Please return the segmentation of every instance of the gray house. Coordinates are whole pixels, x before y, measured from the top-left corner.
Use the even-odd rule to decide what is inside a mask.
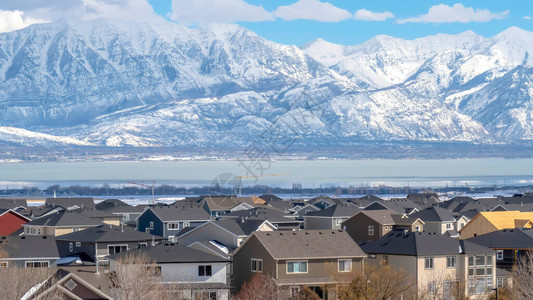
[[[346,203],[334,205],[319,211],[311,212],[303,216],[305,229],[342,229],[341,226],[342,223],[362,210],[356,205],[347,201]]]
[[[56,261],[60,258],[56,244],[53,236],[18,236],[12,235],[10,236],[4,236],[0,237],[0,263],[0,267],[56,267]]]
[[[81,254],[85,254],[94,261],[99,260],[103,260],[105,256],[141,247],[145,247],[152,244],[161,242],[164,238],[137,231],[131,228],[122,226],[102,225],[97,227],[91,228],[86,230],[63,235],[56,238],[58,250],[61,257],[74,256]]]

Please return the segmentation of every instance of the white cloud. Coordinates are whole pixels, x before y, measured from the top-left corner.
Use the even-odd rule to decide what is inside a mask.
[[[48,0],[28,0],[24,1],[0,1],[0,11],[4,11],[0,17],[0,31],[14,30],[23,28],[31,24],[40,22],[53,21],[62,18],[75,18],[85,20],[91,20],[99,18],[107,18],[122,21],[146,21],[163,20],[163,18],[154,13],[152,6],[145,0],[56,0],[52,1]]]
[[[327,22],[338,22],[352,17],[352,14],[346,10],[337,7],[329,3],[323,2],[316,0],[299,0],[299,1],[288,6],[279,6],[274,13],[276,17],[291,21],[292,20],[303,19]]]
[[[8,32],[24,28],[32,24],[45,22],[47,21],[35,19],[27,17],[24,17],[24,12],[16,10],[11,11],[7,10],[0,10],[0,32]]]
[[[169,17],[176,21],[184,23],[206,23],[210,22],[231,23],[242,21],[264,21],[275,20],[271,13],[267,11],[261,6],[257,6],[246,3],[244,0],[172,0],[172,11]]]
[[[528,20],[532,20],[532,17],[528,16],[524,16],[523,19]]]
[[[462,23],[477,22],[487,22],[494,19],[501,19],[508,15],[509,11],[505,11],[497,13],[493,13],[487,9],[475,9],[471,7],[466,7],[462,4],[458,3],[451,6],[441,4],[433,6],[430,8],[427,14],[415,17],[398,20],[397,22],[401,24],[412,22],[437,23],[447,23],[458,22]]]
[[[387,11],[383,12],[373,12],[365,9],[361,9],[355,12],[354,18],[358,20],[373,21],[384,21],[391,18],[394,18],[394,16],[391,12]]]

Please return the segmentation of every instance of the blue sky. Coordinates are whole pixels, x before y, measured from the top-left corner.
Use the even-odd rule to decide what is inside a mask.
[[[52,0],[28,0],[0,1],[0,32],[13,31],[35,23],[49,22],[65,16],[83,19],[93,19],[101,17],[130,21],[160,21],[164,19],[168,21],[182,23],[188,26],[199,26],[208,22],[231,23],[239,24],[270,40],[281,43],[298,45],[320,38],[336,43],[350,45],[357,44],[381,34],[410,39],[440,33],[456,33],[471,30],[485,36],[492,36],[512,26],[516,26],[533,32],[533,0],[474,0],[452,1],[418,0],[268,0]]]

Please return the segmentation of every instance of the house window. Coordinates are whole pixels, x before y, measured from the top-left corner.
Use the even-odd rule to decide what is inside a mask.
[[[8,266],[8,262],[6,261],[0,261],[0,268],[7,268]]]
[[[73,242],[69,242],[69,251],[72,252],[73,252],[74,245]]]
[[[449,223],[446,224],[446,229],[451,229],[451,224]]]
[[[76,242],[75,246],[76,244],[76,247],[81,247],[81,242]]]
[[[368,258],[375,259],[376,259],[376,254],[368,254]]]
[[[167,223],[167,229],[170,230],[178,230],[180,228],[179,223],[175,222],[171,223]]]
[[[212,300],[216,300],[217,299],[217,295],[216,291],[201,291],[195,293],[195,298],[192,299]]]
[[[24,263],[27,268],[34,267],[49,267],[49,262],[47,261],[28,261]]]
[[[338,260],[338,271],[341,272],[350,272],[351,270],[351,266],[352,262],[351,259],[341,259],[343,260]]]
[[[37,230],[37,234],[40,235],[41,235],[41,228],[38,228]]]
[[[79,229],[81,228],[75,227],[73,228],[73,232],[77,232],[81,230]]]
[[[254,272],[262,272],[263,268],[263,263],[262,259],[258,259],[252,258],[251,261],[251,271]]]
[[[287,262],[287,273],[307,273],[307,261],[290,261],[292,262]]]
[[[456,266],[456,257],[454,256],[447,256],[446,259],[446,267],[449,268],[455,268]]]
[[[139,242],[139,247],[147,247],[147,242]]]
[[[388,262],[388,256],[383,256],[383,263],[386,265],[388,265],[389,260]]]
[[[425,269],[433,269],[433,257],[426,257],[425,260]]]
[[[183,222],[183,227],[181,228],[190,227],[190,222]]]
[[[504,284],[504,279],[502,278],[497,278],[497,287],[499,288],[503,286]]]
[[[370,225],[372,226],[368,226],[368,235],[374,235],[374,226]]]
[[[436,292],[436,283],[435,281],[432,281],[428,282],[428,292],[431,294],[435,294]]]
[[[492,289],[493,283],[493,265],[492,261],[494,256],[488,255],[487,256],[481,255],[475,256],[469,256],[468,259],[469,263],[468,270],[468,292],[471,294],[485,294],[488,290]]]
[[[150,228],[148,227],[145,228],[145,233],[149,233],[148,234],[150,233]]]
[[[150,230],[153,230],[154,228],[154,222],[150,222],[149,224],[150,226]]]
[[[335,220],[335,224],[338,226],[340,226],[342,224],[343,220],[342,218],[336,218]]]
[[[110,255],[122,252],[128,250],[128,246],[126,245],[108,245],[108,254]]]
[[[418,225],[416,225],[415,228],[415,232],[420,232],[421,230],[420,226]]]
[[[124,222],[125,221],[129,221],[129,214],[124,214],[123,217]]]
[[[212,276],[212,266],[210,265],[202,265],[198,266],[198,276]]]
[[[503,260],[503,250],[497,250],[497,260]]]

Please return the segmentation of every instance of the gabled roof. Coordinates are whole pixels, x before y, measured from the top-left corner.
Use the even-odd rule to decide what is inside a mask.
[[[284,201],[283,199],[275,195],[270,194],[268,195],[266,194],[259,197],[260,198],[264,200],[268,203],[272,201]]]
[[[241,203],[245,203],[249,204],[253,206],[264,203],[264,201],[256,202],[260,200],[255,200],[251,197],[236,197],[231,195],[229,196],[207,196],[203,197],[203,199],[209,208],[210,211],[227,211],[240,204]]]
[[[455,219],[450,211],[446,209],[439,207],[435,206],[431,206],[418,212],[411,214],[410,217],[419,218],[425,222],[453,222],[456,220]]]
[[[231,219],[219,220],[212,222],[217,225],[233,233],[238,236],[249,235],[255,231],[264,223],[269,221],[253,218],[247,219]]]
[[[97,226],[102,224],[102,222],[88,217],[77,212],[65,210],[63,210],[46,214],[29,222],[23,225],[44,226]]]
[[[506,229],[500,230],[477,236],[467,239],[468,241],[491,248],[496,249],[524,249],[533,250],[533,229],[527,228],[516,228],[512,229]]]
[[[26,199],[22,199],[12,198],[9,199],[4,198],[0,199],[0,209],[13,209],[18,207],[22,207],[27,208],[28,206]]]
[[[346,203],[344,204],[340,204],[334,205],[322,210],[307,213],[304,217],[331,217],[329,218],[340,217],[348,218],[361,211],[361,209],[356,205],[352,203]]]
[[[202,206],[197,203],[186,202],[181,204],[181,205],[176,203],[171,206],[150,206],[149,209],[151,210],[164,222],[195,220],[205,221],[210,219],[210,215]]]
[[[120,200],[116,199],[108,199],[96,204],[96,209],[113,213],[139,213],[139,214],[143,212],[147,206],[147,205],[142,204],[134,206],[128,204]]]
[[[57,237],[56,240],[61,241],[84,242],[88,242],[92,243],[97,242],[127,242],[161,240],[163,239],[161,237],[152,235],[147,233],[135,230],[128,227],[120,226],[115,226],[106,224],[84,230],[63,235]]]
[[[529,222],[533,222],[533,212],[507,211],[493,211],[489,212],[481,212],[472,219],[466,226],[471,223],[477,218],[484,218],[492,224],[497,230],[521,227]],[[516,223],[517,219],[519,221],[524,221],[523,223],[521,222]]]
[[[5,254],[0,256],[7,256],[1,259],[21,259],[25,258],[36,259],[42,258],[59,259],[59,255],[55,240],[53,236],[19,236],[12,235],[8,236],[4,236],[0,237],[0,253]]]
[[[19,213],[18,212],[11,209],[0,209],[0,216],[5,215],[3,214],[9,213],[13,214],[25,219],[26,221],[30,221],[31,219]]]
[[[494,253],[495,251],[491,249],[466,241],[456,239],[449,236],[436,233],[414,232],[406,232],[402,230],[394,230],[378,240],[365,242],[358,244],[365,253],[378,254],[383,254],[406,255],[414,256],[437,255],[445,255],[471,253]]]
[[[104,200],[95,204],[96,209],[98,209],[103,210],[111,207],[122,206],[129,206],[128,204],[118,199],[107,199],[105,200]]]
[[[345,231],[341,230],[302,230],[298,231],[282,231],[264,232],[256,231],[236,250],[235,255],[242,249],[247,242],[253,238],[257,238],[274,259],[307,259],[330,258],[364,257],[365,254]]]
[[[120,252],[120,253],[108,256],[108,259],[117,260],[128,255],[146,255],[148,259],[156,263],[183,263],[206,262],[227,262],[230,260],[216,255],[212,255],[202,251],[177,244],[171,243],[164,243],[153,246],[139,248],[128,251]]]
[[[223,219],[230,218],[247,218],[245,217],[263,220],[267,220],[272,223],[284,223],[282,222],[289,223],[298,222],[293,215],[284,213],[272,208],[266,207],[258,207],[248,210],[244,210],[232,212],[225,215],[221,216]]]
[[[418,218],[412,218],[399,214],[394,211],[390,210],[363,210],[355,215],[363,214],[375,221],[383,225],[409,225],[414,223]]]
[[[79,207],[80,208],[90,208],[94,209],[95,208],[95,204],[93,198],[85,197],[87,198],[79,197],[63,197],[59,198],[47,198],[45,202],[45,205],[61,206],[65,208],[71,207],[75,205]]]

